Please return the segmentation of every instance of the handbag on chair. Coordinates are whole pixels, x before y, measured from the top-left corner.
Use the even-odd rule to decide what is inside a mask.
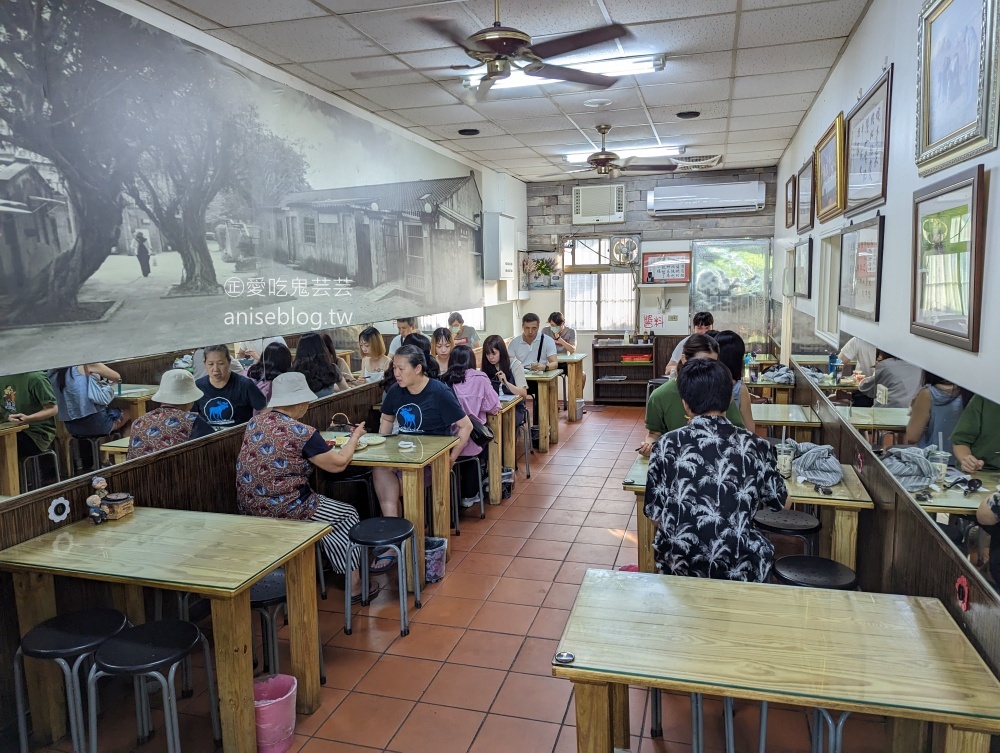
[[[111,403],[115,396],[115,391],[113,386],[109,383],[103,381],[96,375],[92,375],[87,367],[84,366],[85,375],[87,379],[87,390],[88,398],[97,406],[102,407],[107,406]]]

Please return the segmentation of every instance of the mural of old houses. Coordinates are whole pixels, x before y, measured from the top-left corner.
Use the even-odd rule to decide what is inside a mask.
[[[455,308],[468,295],[478,300],[482,277],[481,239],[482,200],[473,174],[461,177],[299,192],[286,195],[272,217],[267,230],[277,258],[310,272],[351,279],[359,287],[406,295],[418,301],[456,301]]]

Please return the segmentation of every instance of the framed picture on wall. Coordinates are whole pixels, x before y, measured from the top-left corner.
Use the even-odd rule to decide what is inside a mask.
[[[846,215],[851,216],[875,207],[885,204],[888,173],[888,159],[893,66],[891,64],[876,83],[861,99],[846,117],[847,186]]]
[[[911,333],[978,353],[985,243],[985,209],[984,166],[979,164],[913,194],[913,270],[911,304]]]
[[[918,35],[916,164],[922,177],[993,149],[997,147],[998,69],[998,29],[996,0],[926,0],[919,15]]]
[[[839,310],[856,317],[879,322],[880,310],[880,296],[882,273],[882,253],[884,237],[884,216],[878,215],[873,219],[848,226],[841,231]]]
[[[815,174],[816,217],[820,223],[825,222],[843,213],[846,201],[846,182],[844,172],[844,117],[841,111],[814,148]]]
[[[813,157],[810,157],[797,173],[796,181],[797,195],[796,228],[799,233],[807,232],[813,228],[814,222]]]
[[[683,284],[691,282],[691,252],[643,252],[642,257],[642,284]]]
[[[796,223],[796,176],[792,174],[786,182],[785,191],[785,228],[792,228]]]
[[[811,298],[812,264],[813,250],[813,239],[810,237],[795,246],[794,253],[795,266],[794,271],[794,296],[808,299]]]

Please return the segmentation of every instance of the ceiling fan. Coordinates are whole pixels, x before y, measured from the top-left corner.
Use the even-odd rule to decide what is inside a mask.
[[[612,86],[619,78],[546,63],[545,59],[559,56],[609,41],[630,36],[628,29],[620,24],[612,24],[562,36],[532,45],[530,35],[515,28],[503,26],[500,20],[500,0],[495,0],[495,20],[493,25],[466,37],[456,24],[446,19],[432,18],[415,19],[418,23],[459,47],[476,62],[468,65],[456,65],[414,69],[420,71],[445,70],[474,71],[485,66],[485,71],[476,91],[477,99],[482,100],[497,81],[508,78],[513,70],[518,70],[531,77],[562,80],[602,89]],[[399,72],[373,72],[354,72],[356,79],[397,74]]]
[[[671,172],[677,169],[677,165],[672,163],[660,164],[634,164],[631,157],[619,163],[619,156],[613,152],[607,151],[606,144],[606,136],[613,126],[607,125],[598,125],[597,130],[601,135],[601,150],[592,154],[586,159],[590,167],[544,176],[542,177],[560,177],[570,174],[596,171],[598,175],[607,175],[615,179],[623,172]]]

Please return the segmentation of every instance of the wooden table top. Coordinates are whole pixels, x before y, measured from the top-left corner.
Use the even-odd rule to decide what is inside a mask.
[[[623,489],[631,491],[644,492],[646,485],[649,459],[641,455],[637,455],[631,467],[625,476],[623,482]]]
[[[28,424],[24,422],[17,422],[7,421],[5,422],[0,422],[0,435],[9,434],[14,434],[27,428]]]
[[[984,484],[980,491],[964,496],[964,486],[955,486],[950,489],[930,490],[931,499],[925,502],[916,500],[914,491],[909,494],[924,510],[930,513],[941,513],[963,515],[974,515],[983,500],[996,491],[1000,481],[1000,471],[984,470],[970,475],[981,480]]]
[[[329,532],[329,524],[236,515],[136,507],[133,513],[119,520],[109,520],[99,525],[83,520],[0,551],[0,570],[29,571],[190,592],[229,599]]]
[[[840,415],[854,426],[865,429],[899,431],[905,430],[909,420],[909,408],[859,407],[836,406],[836,409]]]
[[[751,406],[752,416],[755,424],[767,426],[815,427],[821,427],[821,421],[810,406],[774,404],[754,404]]]
[[[525,378],[530,381],[551,381],[565,372],[561,369],[552,370],[546,371],[532,371],[525,368]]]
[[[371,446],[355,452],[350,464],[367,467],[379,466],[397,468],[416,466],[422,468],[450,450],[458,443],[458,439],[454,437],[402,434],[389,436],[384,444]],[[320,433],[324,439],[329,440],[339,436],[345,436],[346,432],[336,432],[324,431]],[[414,443],[415,447],[409,450],[399,449],[399,441],[409,441]]]
[[[581,362],[587,358],[589,354],[583,353],[575,353],[573,354],[557,354],[557,362],[562,363],[572,363]]]
[[[841,509],[872,509],[874,504],[853,467],[846,464],[840,464],[844,476],[843,480],[830,488],[832,495],[825,495],[816,491],[813,483],[800,483],[796,477],[786,479],[786,486],[789,500],[823,506],[834,506]]]
[[[116,385],[114,399],[130,400],[134,401],[141,400],[149,400],[159,389],[159,385],[150,385],[121,383],[121,393],[119,394]]]
[[[519,404],[523,402],[524,398],[520,396],[513,396],[513,399],[506,400],[502,399],[500,401],[501,405],[500,414],[504,414],[515,408]]]
[[[687,692],[695,692],[939,722],[991,733],[1000,732],[1000,683],[938,600],[923,597],[803,588],[590,569],[584,579],[557,650],[575,655],[573,665],[553,664],[553,675],[571,679],[634,683]]]
[[[820,354],[792,354],[791,359],[798,363],[808,365],[818,365],[816,364],[828,365],[829,361],[829,356]]]
[[[127,453],[130,445],[130,437],[123,437],[100,445],[100,451],[112,454],[122,454]]]

